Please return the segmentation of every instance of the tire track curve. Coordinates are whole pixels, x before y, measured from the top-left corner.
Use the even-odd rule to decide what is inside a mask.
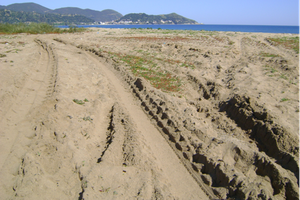
[[[198,167],[190,161],[192,158],[192,153],[188,151],[190,148],[185,141],[188,140],[178,133],[175,126],[174,128],[174,123],[169,118],[167,114],[163,110],[153,99],[149,97],[150,92],[145,89],[144,82],[139,78],[135,78],[127,72],[119,67],[115,66],[115,70],[120,72],[121,77],[117,77],[122,81],[126,81],[129,86],[132,94],[137,97],[140,102],[144,112],[150,119],[147,120],[154,119],[156,123],[154,124],[156,128],[160,133],[160,134],[167,142],[173,151],[190,174],[205,194],[211,199],[222,199],[218,192],[213,190],[209,186],[205,185],[200,175],[200,171]],[[77,47],[86,51],[90,52],[92,57],[96,56],[102,58],[106,62],[111,62],[106,58],[93,49],[89,49],[88,47],[79,46]],[[148,108],[152,107],[151,110]]]

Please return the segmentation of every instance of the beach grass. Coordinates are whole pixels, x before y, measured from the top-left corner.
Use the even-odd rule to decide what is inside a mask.
[[[160,89],[165,92],[179,92],[181,88],[180,88],[182,84],[180,78],[171,74],[170,72],[165,70],[161,70],[156,61],[160,61],[163,63],[172,63],[176,61],[170,60],[160,59],[156,59],[143,56],[137,56],[133,55],[123,54],[112,52],[107,52],[110,56],[112,58],[118,61],[124,62],[129,68],[132,73],[136,76],[142,77],[149,81],[151,85],[158,89]],[[193,68],[194,66],[189,63],[182,63],[183,67],[189,67]]]
[[[36,23],[24,24],[26,23],[10,24],[6,23],[4,24],[0,23],[0,34],[14,34],[21,33],[36,34],[55,33],[68,33],[81,32],[85,31],[85,28],[81,28],[70,26],[69,28],[65,29],[58,28],[52,25],[45,23]]]
[[[272,54],[264,52],[260,52],[259,55],[263,57],[280,57],[280,56],[276,54]]]
[[[163,91],[176,92],[180,90],[181,81],[180,81],[178,77],[173,77],[170,72],[160,70],[156,67],[157,65],[156,64],[152,62],[152,60],[142,57],[129,55],[121,56],[121,60],[129,65],[131,70],[135,75],[143,77],[151,83],[155,88],[160,89]]]
[[[276,46],[282,46],[288,49],[293,49],[298,55],[299,53],[299,37],[282,37],[278,38],[267,38],[267,42],[268,41],[271,43]]]

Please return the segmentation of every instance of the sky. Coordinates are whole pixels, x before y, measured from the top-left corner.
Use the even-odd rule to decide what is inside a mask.
[[[112,9],[124,15],[131,13],[145,13],[150,15],[167,14],[174,12],[187,18],[195,20],[199,23],[210,24],[257,25],[299,25],[299,0],[153,0],[149,1],[141,0],[72,0],[34,0],[30,1],[18,0],[1,0],[0,5],[8,5],[16,3],[34,2],[50,9],[54,9],[64,7],[76,7],[84,9],[89,8],[89,9],[101,11],[105,9]]]

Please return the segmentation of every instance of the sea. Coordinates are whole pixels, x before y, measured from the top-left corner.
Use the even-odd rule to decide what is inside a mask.
[[[87,28],[91,27],[102,28],[115,28],[120,29],[129,28],[129,29],[133,28],[140,29],[138,28],[147,29],[159,29],[180,30],[195,30],[216,31],[237,32],[251,32],[272,33],[282,33],[299,34],[299,26],[284,26],[262,25],[211,25],[207,24],[187,25],[161,25],[155,24],[157,25],[78,25],[78,27],[83,27]],[[63,28],[68,28],[68,26],[58,26],[56,27]]]

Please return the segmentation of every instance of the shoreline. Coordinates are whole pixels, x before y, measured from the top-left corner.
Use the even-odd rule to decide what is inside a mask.
[[[280,26],[266,25],[268,26],[262,25],[211,25],[207,24],[199,25],[201,24],[193,25],[146,25],[148,24],[140,25],[132,25],[126,24],[122,25],[112,24],[107,24],[105,25],[76,25],[79,27],[87,27],[85,28],[94,27],[102,27],[106,28],[110,26],[110,28],[129,28],[127,27],[134,28],[150,28],[154,29],[171,30],[186,30],[186,26],[187,27],[191,30],[199,31],[203,30],[207,31],[238,32],[248,32],[275,33],[282,33],[299,34],[299,26]],[[64,28],[68,28],[68,26],[56,26],[59,27]],[[287,30],[287,28],[291,29],[292,27],[292,30]],[[280,28],[280,30],[277,29]]]

